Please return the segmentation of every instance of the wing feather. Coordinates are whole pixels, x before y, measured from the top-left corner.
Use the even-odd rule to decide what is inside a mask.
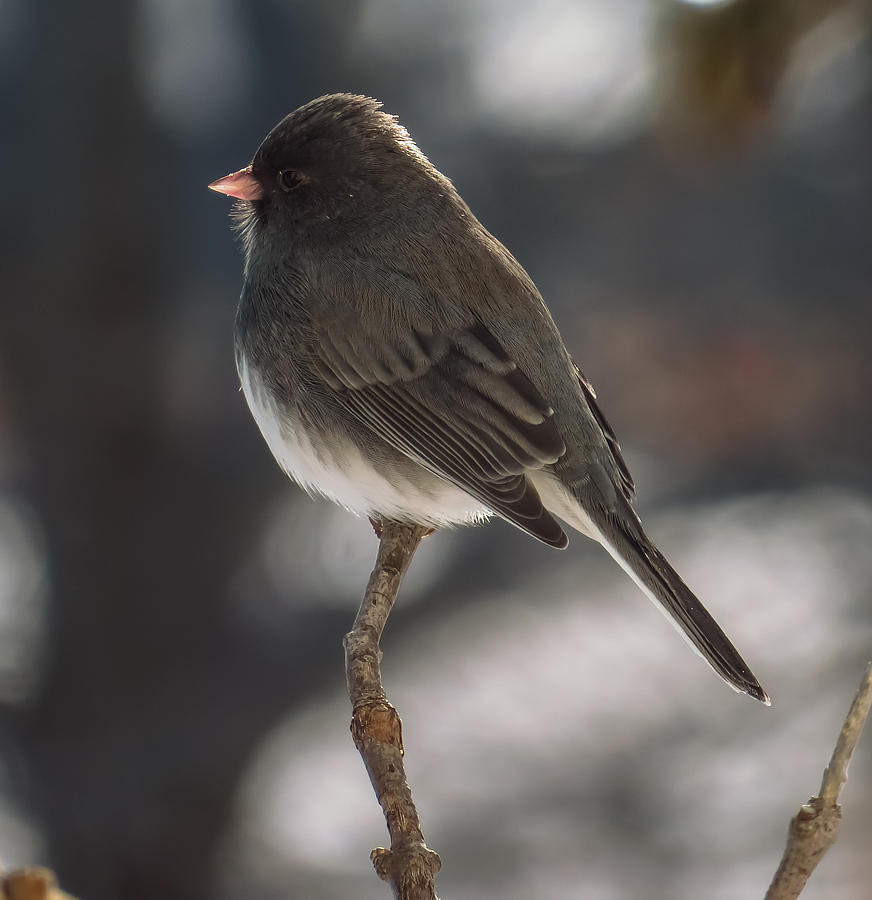
[[[426,335],[410,329],[379,341],[354,329],[320,329],[316,349],[315,367],[349,412],[396,448],[432,472],[452,482],[519,527],[548,544],[563,548],[568,542],[560,526],[544,508],[541,499],[525,473],[556,462],[566,450],[547,401],[481,324],[447,334]]]

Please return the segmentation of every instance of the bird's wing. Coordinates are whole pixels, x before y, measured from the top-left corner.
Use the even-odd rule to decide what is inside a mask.
[[[569,544],[565,534],[546,509],[525,473],[556,462],[566,450],[546,400],[485,327],[478,323],[437,331],[391,323],[390,334],[374,334],[359,323],[349,324],[347,312],[341,329],[327,319],[315,322],[313,356],[315,369],[348,411],[387,442],[435,474],[450,481],[529,534],[559,549]]]
[[[598,405],[596,392],[591,384],[576,365],[575,369],[584,398],[605,439],[607,448],[613,460],[619,489],[627,501],[631,502],[635,493],[635,485],[631,474],[623,457],[621,448],[613,429]]]

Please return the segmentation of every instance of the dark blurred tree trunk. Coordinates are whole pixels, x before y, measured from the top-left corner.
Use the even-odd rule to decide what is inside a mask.
[[[38,695],[26,709],[0,710],[0,736],[11,735],[19,764],[18,800],[34,815],[49,844],[49,863],[66,889],[86,900],[201,900],[215,896],[211,881],[217,843],[230,820],[235,789],[254,748],[300,696],[323,682],[342,683],[341,637],[353,618],[354,598],[346,611],[299,613],[293,635],[242,627],[227,611],[227,586],[256,538],[268,498],[283,482],[237,398],[238,415],[220,415],[181,429],[166,403],[168,328],[179,291],[181,201],[173,192],[180,155],[160,134],[146,109],[136,71],[137,6],[100,0],[76,4],[34,0],[26,5],[24,36],[3,66],[9,68],[10,141],[0,154],[8,180],[0,246],[5,295],[0,302],[0,373],[20,455],[15,477],[35,509],[43,532],[50,584],[50,652]],[[299,9],[318,40],[301,45],[301,68],[316,85],[339,64],[332,53],[345,19],[332,7]],[[267,8],[256,3],[249,11],[257,20],[262,45],[286,44]],[[226,366],[232,368],[229,335],[233,311],[228,303]]]
[[[44,528],[51,586],[51,656],[38,701],[19,721],[19,749],[31,782],[24,790],[48,836],[51,862],[68,890],[89,900],[201,898],[209,896],[209,867],[239,773],[250,749],[289,700],[274,690],[271,702],[251,703],[256,677],[233,673],[234,643],[222,614],[223,593],[244,548],[237,546],[240,525],[264,498],[264,474],[236,471],[234,455],[209,450],[209,442],[229,437],[220,427],[196,441],[166,427],[161,399],[162,338],[171,250],[157,214],[174,217],[173,202],[156,162],[165,156],[141,99],[134,69],[135,6],[110,0],[91,0],[81,4],[34,2],[32,39],[15,131],[12,202],[18,204],[16,230],[5,235],[7,288],[0,315],[0,347],[13,413],[25,449],[27,489]]]

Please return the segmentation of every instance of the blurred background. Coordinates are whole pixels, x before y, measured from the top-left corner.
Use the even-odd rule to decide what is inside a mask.
[[[815,789],[872,646],[872,303],[872,45],[869,3],[781,0],[689,4],[671,0],[333,0],[140,0],[0,0],[2,294],[0,310],[0,856],[7,866],[47,863],[82,900],[383,899],[367,853],[386,840],[385,826],[349,734],[340,639],[351,624],[377,548],[369,523],[303,496],[274,465],[238,393],[230,337],[242,270],[224,199],[205,190],[208,182],[247,163],[272,124],[316,95],[341,90],[377,95],[535,278],[618,434],[639,486],[638,506],[651,533],[729,633],[774,698],[771,710],[726,690],[600,549],[579,537],[560,555],[502,524],[434,535],[423,543],[385,635],[384,683],[404,718],[408,769],[429,844],[442,853],[441,896],[481,900],[761,898],[781,853],[789,817]],[[865,735],[845,790],[842,837],[813,878],[804,898],[867,898],[872,877],[872,735]]]

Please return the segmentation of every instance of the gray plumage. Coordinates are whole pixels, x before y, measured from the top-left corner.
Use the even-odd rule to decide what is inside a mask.
[[[593,391],[574,364],[536,287],[508,250],[481,225],[448,181],[420,152],[404,129],[370,98],[339,94],[320,98],[290,114],[265,138],[250,167],[212,185],[241,199],[235,212],[245,251],[245,280],[236,323],[236,358],[248,403],[277,460],[297,482],[363,514],[438,526],[477,521],[494,512],[545,543],[562,549],[569,542],[556,517],[603,544],[729,685],[768,703],[766,694],[721,630],[644,533],[632,506],[633,481]]]

